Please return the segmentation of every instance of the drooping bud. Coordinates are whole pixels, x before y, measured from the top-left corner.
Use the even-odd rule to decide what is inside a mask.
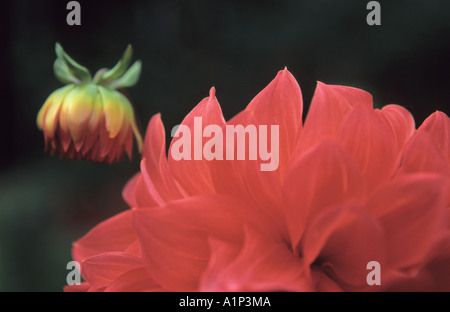
[[[141,70],[141,62],[137,61],[129,68],[132,52],[132,46],[128,46],[121,60],[111,69],[100,69],[92,79],[89,70],[77,63],[65,52],[58,42],[55,47],[57,58],[54,64],[54,72],[59,81],[68,84],[50,94],[37,116],[37,125],[44,133],[46,150],[49,150],[52,155],[57,153],[62,157],[74,159],[83,159],[110,163],[121,160],[126,152],[131,160],[133,143],[133,133],[136,139],[140,153],[142,149],[142,138],[136,125],[133,107],[127,98],[116,89],[134,86],[138,82]]]

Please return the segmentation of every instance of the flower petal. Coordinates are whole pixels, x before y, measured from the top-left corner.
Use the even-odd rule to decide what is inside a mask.
[[[177,137],[173,138],[169,149],[168,161],[170,170],[176,179],[187,194],[192,195],[210,193],[214,193],[214,186],[210,175],[209,162],[203,159],[203,147],[208,139],[203,137],[204,128],[209,125],[215,125],[222,127],[225,123],[220,106],[215,96],[215,89],[211,88],[209,97],[203,100],[186,116],[180,126],[187,127],[190,131],[191,137],[189,143],[191,147],[190,160],[181,159],[179,160],[174,159],[172,155],[172,150],[174,143],[183,138],[184,134]],[[196,151],[200,152],[200,155],[197,155]],[[201,117],[196,121],[196,117]],[[177,134],[181,132],[178,129]]]
[[[399,150],[401,150],[411,137],[414,133],[415,129],[415,122],[413,117],[410,112],[401,106],[392,104],[385,106],[379,111],[380,115],[389,125],[394,135],[397,139]]]
[[[336,205],[351,202],[361,202],[365,196],[364,185],[361,175],[359,171],[349,156],[330,140],[326,140],[312,149],[311,149],[293,164],[287,176],[283,187],[286,200],[286,214],[291,236],[291,240],[295,249],[307,224],[320,214]]]
[[[328,85],[318,82],[305,122],[302,134],[298,143],[296,155],[318,143],[322,140],[329,137],[334,138],[338,137],[341,125],[349,113],[356,107],[361,106],[372,109],[372,96],[368,93],[362,90],[350,87],[333,85]]]
[[[393,181],[386,184],[371,196],[366,206],[367,210],[378,219],[388,239],[388,247],[389,265],[398,270],[410,271],[413,275],[421,265],[426,264],[430,252],[440,240],[448,234],[446,205],[447,201],[447,187],[445,178],[434,174],[421,173],[402,176]]]
[[[84,236],[73,244],[72,254],[74,260],[80,262],[86,258],[106,252],[122,252],[130,246],[137,239],[131,222],[131,211],[127,210],[102,222],[95,227]]]
[[[252,224],[258,224],[277,237],[288,237],[286,229],[284,215],[279,213],[282,200],[282,191],[279,176],[280,174],[278,170],[272,171],[263,171],[261,165],[264,162],[259,159],[251,160],[249,157],[249,149],[254,148],[256,151],[258,143],[252,142],[249,140],[250,135],[246,135],[246,143],[244,160],[235,160],[213,161],[210,166],[210,172],[217,193],[228,195],[246,202],[247,209],[245,211],[248,220],[252,220]],[[251,110],[245,110],[233,118],[226,126],[241,126],[244,128],[255,126],[257,127],[259,122]],[[238,148],[238,140],[236,135],[233,146],[230,144],[224,144],[224,148],[234,148],[235,154],[237,154]]]
[[[98,288],[105,287],[111,284],[111,283],[122,275],[132,270],[143,266],[140,258],[121,252],[106,252],[84,259],[81,264],[82,274],[86,281],[90,283],[93,286]]]
[[[136,196],[135,192],[136,188],[136,183],[137,183],[139,179],[141,174],[137,173],[128,181],[122,192],[122,196],[129,207],[133,208],[136,207]]]
[[[129,102],[124,96],[117,92],[100,86],[97,86],[102,100],[106,123],[106,128],[108,131],[109,138],[113,138],[117,136],[123,124],[126,120],[124,119],[125,115],[123,102]]]
[[[405,148],[401,166],[399,170],[399,174],[416,173],[424,173],[426,172],[447,175],[449,169],[445,160],[439,152],[430,135],[430,134],[424,131],[418,131],[413,137],[410,143]]]
[[[291,252],[286,244],[277,242],[246,227],[245,232],[246,239],[244,245],[238,254],[236,254],[236,247],[226,242],[214,239],[210,239],[212,254],[211,260],[206,271],[202,278],[201,287],[203,291],[298,291],[312,290],[303,274],[303,261]]]
[[[208,235],[215,235],[220,238],[232,241],[239,241],[241,236],[241,221],[231,210],[236,205],[234,201],[225,197],[216,195],[203,195],[171,202],[161,208],[143,209],[133,209],[133,221],[141,246],[143,260],[152,278],[163,287],[177,291],[194,291],[198,286],[198,280],[201,273],[207,264],[209,257],[209,247],[207,239]]]
[[[69,130],[77,151],[79,152],[83,144],[91,115],[97,95],[97,90],[95,86],[91,85],[83,85],[76,88],[67,95],[64,105],[67,105],[67,119]]]
[[[348,116],[342,125],[340,133],[340,141],[345,150],[352,156],[362,173],[366,181],[368,189],[372,189],[377,187],[391,176],[400,159],[398,154],[399,150],[397,140],[390,127],[377,113],[366,107],[356,107]]]
[[[371,261],[376,261],[380,263],[382,268],[385,263],[385,239],[382,228],[375,219],[358,207],[350,205],[348,206],[338,206],[321,215],[308,226],[302,242],[302,254],[306,265],[318,266],[341,285],[348,287],[353,290],[367,286],[366,278],[368,273],[366,269],[367,264]]]
[[[59,123],[60,113],[61,107],[67,94],[73,89],[74,85],[70,85],[57,90],[50,95],[46,102],[41,110],[38,115],[38,122],[39,124],[42,117],[42,122],[41,124],[44,131],[45,136],[53,137]]]
[[[83,154],[86,155],[90,152],[92,148],[97,147],[98,144],[101,121],[104,117],[103,112],[103,106],[101,97],[97,89],[97,94],[94,101],[92,105],[92,110],[90,118],[87,127],[87,131],[88,135],[86,136],[85,141],[83,147]]]
[[[302,126],[302,120],[303,104],[301,90],[296,80],[288,70],[279,71],[277,75],[268,86],[261,91],[250,103],[245,110],[245,112],[253,112],[253,125],[262,125],[270,127],[273,125],[279,126],[279,165],[277,171],[281,178],[283,178],[289,161],[294,149],[296,137]],[[228,124],[237,124],[233,118]],[[268,146],[271,146],[270,141],[268,137]]]
[[[150,277],[145,268],[138,268],[133,270],[129,271],[118,278],[108,286],[105,290],[105,292],[130,292],[165,291],[154,281]]]
[[[165,202],[181,198],[182,196],[178,187],[170,171],[167,163],[165,143],[165,134],[164,127],[159,114],[156,114],[150,121],[147,129],[143,151],[141,166],[142,177],[139,183],[139,188],[146,187],[142,194],[140,191],[137,196],[142,197],[141,194],[147,195],[152,197],[151,199],[147,198],[139,198],[138,203],[139,207],[153,207],[147,205],[155,203],[158,205],[164,205]]]
[[[434,143],[442,155],[447,162],[450,167],[450,119],[444,112],[437,111],[429,116],[418,129],[418,132],[425,132],[429,133]]]

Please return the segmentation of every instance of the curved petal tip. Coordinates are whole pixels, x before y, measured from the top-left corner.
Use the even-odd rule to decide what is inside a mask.
[[[216,91],[214,86],[212,87],[211,88],[209,92],[209,97],[211,98],[215,98],[215,93]]]

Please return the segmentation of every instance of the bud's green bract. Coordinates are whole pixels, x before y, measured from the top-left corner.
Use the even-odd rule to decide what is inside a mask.
[[[132,47],[128,46],[121,60],[111,69],[100,69],[92,79],[89,70],[72,60],[57,42],[56,49],[57,58],[54,64],[54,71],[57,78],[67,85],[53,92],[46,100],[37,117],[37,125],[44,133],[46,150],[49,150],[52,155],[56,153],[63,157],[111,163],[123,159],[125,150],[131,160],[134,137],[136,138],[139,151],[142,151],[142,138],[136,125],[133,107],[127,98],[116,89],[133,86],[138,81],[141,70],[141,62],[137,61],[129,68],[132,52]]]

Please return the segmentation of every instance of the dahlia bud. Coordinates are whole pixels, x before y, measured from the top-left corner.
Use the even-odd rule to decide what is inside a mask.
[[[132,55],[132,47],[128,46],[121,60],[111,69],[100,69],[92,79],[89,70],[75,62],[61,47],[57,42],[56,49],[57,58],[54,64],[54,73],[59,80],[67,85],[50,94],[37,116],[37,125],[44,133],[46,151],[49,150],[52,155],[57,153],[62,157],[73,159],[82,159],[110,163],[121,160],[126,152],[131,160],[133,143],[133,132],[136,139],[139,151],[142,151],[142,138],[136,125],[133,107],[127,98],[116,90],[120,88],[133,86],[138,81],[141,70],[141,61],[136,61],[127,71]]]

